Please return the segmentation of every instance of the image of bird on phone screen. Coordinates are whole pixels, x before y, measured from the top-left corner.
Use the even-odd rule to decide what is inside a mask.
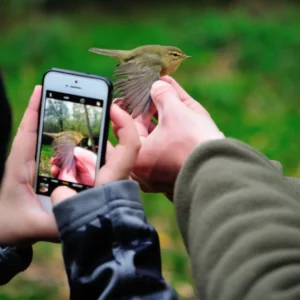
[[[77,190],[81,190],[94,185],[96,171],[99,137],[101,125],[102,111],[102,101],[89,98],[72,95],[68,95],[52,91],[47,91],[44,112],[43,126],[38,171],[38,189],[40,193],[47,194],[54,188],[59,185],[67,185]]]

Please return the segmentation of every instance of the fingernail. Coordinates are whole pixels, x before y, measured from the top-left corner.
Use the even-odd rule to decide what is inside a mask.
[[[78,155],[79,155],[84,152],[84,149],[80,147],[76,146],[78,147],[75,147],[73,151],[75,152],[73,152],[75,156]]]
[[[37,90],[41,88],[41,86],[39,85],[35,85],[34,90],[35,93]]]

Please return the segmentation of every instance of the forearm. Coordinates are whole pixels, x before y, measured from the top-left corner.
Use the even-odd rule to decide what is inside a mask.
[[[163,279],[161,272],[160,250],[158,236],[153,227],[147,223],[139,197],[138,187],[134,182],[123,181],[110,184],[81,193],[55,207],[54,211],[63,245],[63,254],[71,291],[71,299],[86,299],[88,294],[90,299],[118,299],[125,296],[131,298],[135,297],[151,299],[176,299],[176,295]]]
[[[187,161],[176,182],[174,201],[179,225],[191,259],[194,277],[200,298],[204,300],[281,299],[300,299],[300,268],[298,261],[300,246],[300,205],[294,190],[270,162],[263,155],[246,145],[233,140],[228,139],[208,143],[198,147]]]

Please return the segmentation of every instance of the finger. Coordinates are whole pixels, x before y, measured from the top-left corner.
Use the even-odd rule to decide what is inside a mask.
[[[148,133],[151,134],[154,129],[155,129],[157,125],[152,121],[151,122],[148,129]]]
[[[111,156],[113,152],[114,148],[110,142],[108,141],[107,140],[106,152],[106,156],[105,161],[107,161]]]
[[[76,162],[77,180],[78,183],[90,186],[94,186],[95,182],[96,169],[95,166],[90,166],[92,165],[85,164],[82,162]]]
[[[59,180],[67,181],[75,183],[79,183],[77,181],[76,175],[76,171],[70,170],[71,171],[67,171],[67,169],[61,169],[58,177]]]
[[[17,167],[17,165],[30,160],[34,160],[36,140],[37,136],[38,117],[39,111],[39,105],[41,96],[42,86],[36,86],[29,102],[29,103],[19,127],[18,131],[13,141],[12,147],[9,159],[13,166]],[[20,155],[20,149],[22,149],[22,153]]]
[[[118,141],[119,139],[119,138],[117,134],[118,132],[119,127],[114,123],[112,121],[112,127],[114,134],[117,139]]]
[[[157,110],[154,104],[152,102],[146,115],[145,116],[141,115],[138,115],[134,120],[138,133],[140,137],[147,137],[149,131],[149,127],[151,123],[152,117],[156,114],[157,116]],[[123,100],[122,98],[118,98],[114,99],[113,103],[117,104],[120,106],[122,104]],[[114,133],[118,140],[118,138],[117,134],[118,128],[112,121],[112,126]]]
[[[145,138],[148,136],[150,127],[152,122],[152,118],[155,113],[157,113],[155,105],[154,106],[153,102],[148,112],[145,116],[140,115],[135,118],[134,121],[138,134],[140,137],[141,138]],[[118,140],[119,140],[118,134],[117,133],[119,128],[116,124],[112,122],[112,128],[115,135]]]
[[[164,76],[160,79],[168,83],[174,88],[178,95],[181,101],[184,102],[190,100],[196,101],[177,83],[177,81],[170,76]]]
[[[55,165],[51,167],[50,171],[52,176],[56,178],[56,176],[57,178],[60,172],[60,169],[56,166]]]
[[[53,206],[60,203],[65,200],[77,194],[76,191],[73,190],[69,188],[64,186],[60,186],[53,191],[51,195],[51,201],[53,205]]]
[[[133,120],[129,114],[124,111],[116,105],[112,105],[111,110],[111,118],[112,122],[116,125],[117,130],[117,134],[119,137],[119,144],[115,148],[110,158],[104,166],[100,170],[96,178],[95,186],[97,186],[110,182],[128,178],[137,158],[138,153],[140,148],[140,143],[139,139]]]
[[[144,119],[140,116],[138,116],[134,121],[136,128],[137,131],[140,138],[146,138],[149,134],[149,127],[151,122],[151,118],[150,121],[147,117],[147,119]]]
[[[89,150],[81,148],[82,147],[75,147],[74,152],[76,168],[77,177],[79,182],[82,183],[89,185],[94,185],[96,168],[97,159],[97,155],[93,152]]]
[[[140,115],[135,118],[134,121],[138,134],[140,137],[141,138],[145,138],[148,136],[150,127],[151,125],[153,116],[157,113],[157,110],[154,104],[152,102],[149,110],[145,116]]]
[[[85,163],[79,160],[76,160],[75,165],[76,163],[76,168],[77,174],[80,173],[87,173],[88,171],[88,170]]]
[[[112,105],[111,112],[111,117],[112,121],[115,125],[118,131],[117,134],[120,135],[120,145],[127,145],[131,143],[136,143],[140,144],[137,141],[137,134],[135,126],[133,120],[130,115],[126,112],[124,111],[116,105]],[[122,135],[122,139],[121,141],[121,137]]]
[[[133,180],[138,182],[141,190],[146,193],[154,192],[154,190],[147,186],[147,184],[138,176],[133,172],[131,172],[131,177]]]
[[[52,158],[51,156],[50,163],[54,165],[58,164],[59,160],[58,156],[53,156]]]
[[[37,132],[38,122],[39,107],[40,103],[42,90],[42,86],[36,86],[32,94],[27,108],[20,124],[20,128],[25,131],[30,132]]]
[[[85,149],[81,147],[75,147],[74,150],[74,156],[76,159],[77,160],[82,161],[82,162],[94,165],[96,168],[97,156],[93,151],[92,151]]]
[[[170,114],[171,111],[176,111],[174,112],[180,113],[183,104],[179,98],[177,93],[175,89],[169,84],[164,81],[160,80],[153,83],[151,90],[151,96],[154,103],[158,111],[159,123],[160,123],[165,112]]]
[[[122,104],[123,100],[122,98],[115,98],[113,101],[114,104],[118,104],[118,105]]]
[[[83,184],[93,186],[95,181],[96,169],[97,159],[97,155],[93,152],[89,150],[81,148],[82,147],[75,147],[74,152],[76,168],[76,176],[77,182]]]
[[[169,76],[164,76],[160,79],[168,83],[174,88],[178,95],[180,100],[188,107],[193,110],[204,114],[210,116],[206,109],[197,101],[190,96],[177,82],[176,80]]]

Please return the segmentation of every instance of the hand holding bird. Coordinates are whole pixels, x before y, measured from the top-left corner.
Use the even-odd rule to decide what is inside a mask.
[[[79,132],[75,131],[64,131],[57,133],[52,133],[44,132],[43,135],[53,138],[52,145],[55,155],[50,161],[53,166],[51,168],[51,174],[56,178],[63,180],[86,185],[93,186],[95,177],[97,157],[95,153],[89,150],[82,148],[83,146],[87,146],[88,142],[88,138],[84,136]]]
[[[75,159],[73,151],[76,146],[81,146],[82,140],[83,142],[84,136],[80,132],[74,131],[63,131],[58,133],[52,133],[44,132],[43,135],[51,137],[53,139],[52,143],[52,147],[54,151],[57,158],[57,164],[60,169],[75,170]]]
[[[75,147],[73,150],[74,164],[74,168],[68,169],[67,167],[63,168],[59,168],[59,156],[52,157],[50,162],[52,163],[51,172],[52,176],[61,180],[67,181],[75,183],[82,184],[89,186],[93,186],[94,185],[96,170],[97,157],[95,153],[89,150],[79,147]]]
[[[168,75],[176,71],[182,62],[182,61],[191,56],[186,55],[181,49],[172,46],[150,45],[138,47],[132,50],[111,50],[96,48],[89,49],[90,52],[113,57],[120,62],[115,71],[114,76],[119,79],[114,84],[121,99],[117,99],[116,103],[120,103],[120,107],[127,111],[134,118],[141,114],[146,115],[150,108],[152,100],[150,95],[150,91],[153,83],[161,78],[160,76]]]

